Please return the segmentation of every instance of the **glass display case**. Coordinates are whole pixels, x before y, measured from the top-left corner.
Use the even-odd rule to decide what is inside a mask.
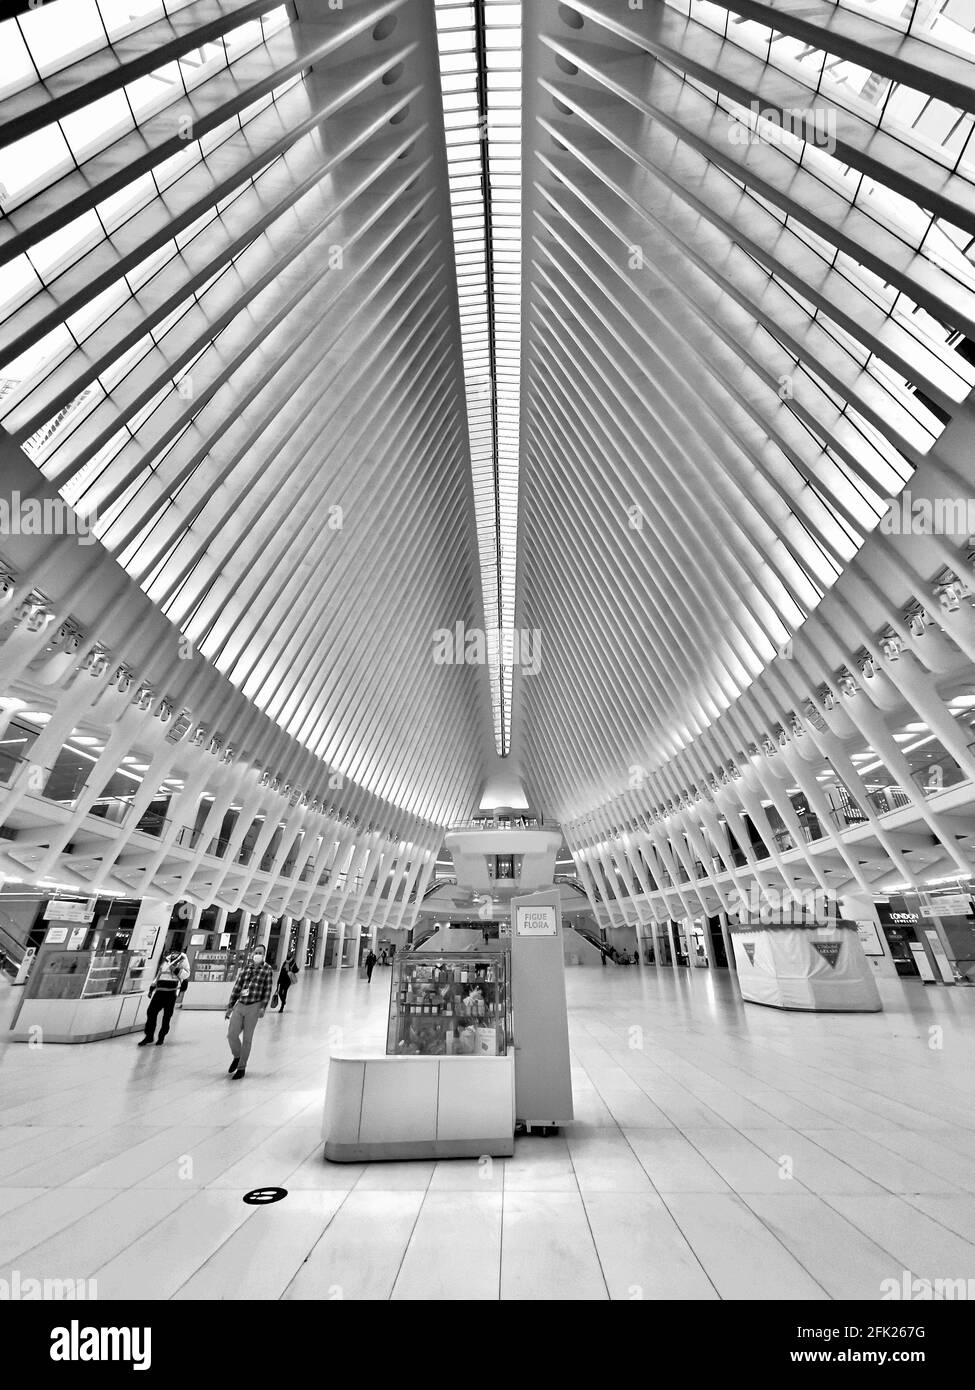
[[[504,1056],[511,1044],[511,1020],[508,957],[506,952],[479,955],[471,952],[427,953],[398,953],[393,962],[387,1042],[387,1055],[455,1055]]]
[[[228,950],[216,951],[205,951],[197,950],[190,963],[190,982],[227,985],[233,985],[240,971],[245,956],[245,952]]]
[[[114,951],[100,952],[88,950],[53,950],[48,948],[42,951],[28,980],[27,997],[39,999],[71,999],[92,998],[139,992],[147,987],[146,973],[147,959],[145,952]]]

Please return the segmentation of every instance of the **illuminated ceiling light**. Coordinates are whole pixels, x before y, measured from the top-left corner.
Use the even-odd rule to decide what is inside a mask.
[[[45,724],[50,721],[51,715],[47,713],[33,711],[27,712],[26,711],[21,713],[19,717],[26,721],[39,724]]]

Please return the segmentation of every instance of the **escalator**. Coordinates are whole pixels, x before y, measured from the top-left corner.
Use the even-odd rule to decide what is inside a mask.
[[[19,935],[14,935],[10,927],[16,927],[16,923],[0,907],[0,985],[12,983],[24,958],[26,947]]]

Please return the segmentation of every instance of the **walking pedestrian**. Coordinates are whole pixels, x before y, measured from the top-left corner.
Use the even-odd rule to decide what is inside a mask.
[[[233,1059],[227,1072],[236,1080],[244,1077],[257,1022],[265,1016],[272,990],[272,970],[265,960],[265,948],[259,945],[252,948],[247,962],[241,970],[234,985],[225,1017],[229,1020],[228,1041]]]
[[[372,976],[377,960],[377,956],[371,948],[365,959],[365,964],[367,976],[367,983],[371,983]]]
[[[180,990],[190,973],[188,958],[182,950],[172,950],[161,963],[154,980],[149,989],[149,999],[143,1037],[137,1046],[143,1047],[153,1043],[157,1020],[161,1017],[157,1046],[162,1046],[169,1031]]]
[[[280,1007],[280,1012],[284,1013],[288,993],[292,985],[297,982],[298,968],[295,957],[291,956],[286,960],[279,973],[276,989]]]

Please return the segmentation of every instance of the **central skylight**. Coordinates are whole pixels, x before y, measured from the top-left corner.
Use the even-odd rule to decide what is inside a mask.
[[[510,743],[518,491],[521,325],[521,4],[497,0],[436,0],[436,8],[471,455],[495,737],[499,754],[507,754]]]

